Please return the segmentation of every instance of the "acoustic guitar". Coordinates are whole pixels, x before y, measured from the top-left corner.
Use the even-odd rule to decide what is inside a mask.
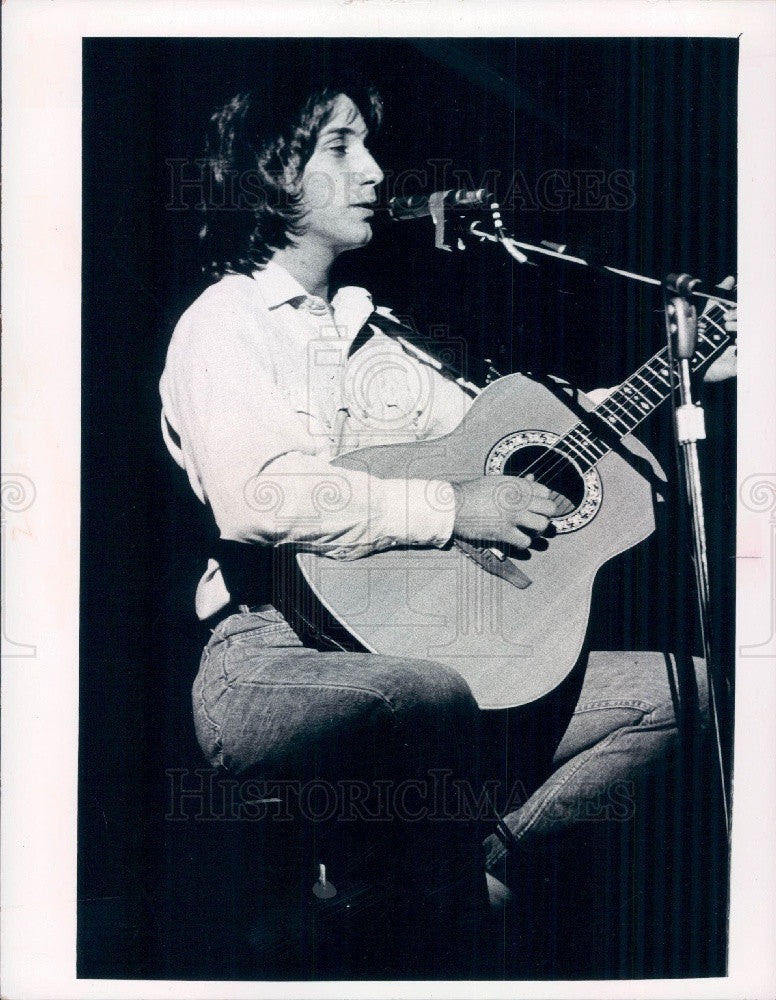
[[[465,678],[481,708],[502,708],[530,703],[553,690],[572,670],[584,642],[595,575],[607,561],[645,539],[655,528],[653,500],[665,479],[655,458],[631,434],[675,389],[667,348],[663,348],[597,406],[583,395],[515,373],[492,382],[478,396],[454,432],[432,440],[367,448],[341,455],[331,464],[385,478],[416,478],[448,481],[483,475],[532,476],[562,497],[563,506],[547,534],[525,551],[496,549],[454,541],[442,549],[405,548],[379,552],[351,562],[334,561],[308,552],[295,556],[308,585],[326,610],[368,651],[430,659],[452,666]],[[690,366],[695,372],[730,344],[719,304],[699,319],[698,347]],[[505,478],[504,503],[510,503],[509,480]]]

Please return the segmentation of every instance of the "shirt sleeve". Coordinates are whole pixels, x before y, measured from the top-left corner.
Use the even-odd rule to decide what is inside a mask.
[[[164,419],[180,443],[169,449],[184,468],[198,497],[210,505],[221,535],[225,539],[269,545],[293,544],[337,559],[355,558],[396,545],[442,546],[451,538],[454,520],[454,499],[448,483],[434,480],[379,479],[366,473],[333,467],[318,451],[319,445],[274,383],[258,349],[256,319],[251,313],[215,300],[207,304],[195,303],[176,328],[161,385]]]

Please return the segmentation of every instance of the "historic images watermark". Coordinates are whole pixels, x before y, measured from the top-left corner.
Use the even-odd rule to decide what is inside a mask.
[[[425,335],[420,336],[411,317],[396,317],[388,310],[382,310],[381,322],[396,323],[389,336],[374,323],[374,315],[366,317],[363,327],[359,329],[331,322],[320,325],[320,335],[308,341],[305,370],[298,373],[298,384],[304,387],[305,398],[297,403],[297,411],[311,437],[329,439],[321,443],[333,457],[354,447],[413,440],[433,434],[432,422],[437,406],[454,407],[454,416],[447,420],[459,424],[466,412],[466,397],[450,391],[447,380],[468,379],[468,351],[466,342],[445,324],[433,324]]]
[[[446,189],[487,190],[503,209],[517,212],[606,211],[626,212],[636,204],[636,176],[634,170],[554,167],[532,174],[521,169],[508,172],[491,168],[476,178],[469,170],[453,168],[451,159],[430,158],[424,167],[384,172],[384,180],[377,190],[376,210],[386,210],[393,197],[403,198]],[[251,211],[266,206],[278,208],[288,194],[281,185],[270,189],[264,184],[258,170],[219,170],[217,185],[208,158],[171,157],[164,160],[169,172],[165,208],[170,211]],[[316,207],[325,206],[328,192],[333,199],[335,193],[332,179],[326,174],[308,175],[307,180],[315,179]],[[355,192],[363,179],[355,173],[351,178]]]
[[[165,819],[175,822],[268,822],[289,823],[299,819],[313,823],[342,822],[468,822],[495,819],[494,804],[498,802],[499,814],[506,816],[521,809],[531,797],[523,782],[517,781],[506,787],[494,778],[475,789],[467,779],[453,779],[449,769],[430,769],[425,776],[401,780],[387,779],[292,780],[231,777],[218,768],[167,768],[168,808]],[[574,797],[557,796],[541,804],[544,814],[561,824],[576,822],[627,822],[635,815],[635,787],[633,781],[619,780],[608,783],[584,783],[575,787]]]
[[[741,484],[739,491],[739,498],[744,507],[750,511],[769,515],[769,548],[768,552],[770,620],[766,626],[768,630],[767,637],[761,642],[739,646],[739,652],[742,657],[776,657],[776,473],[756,473],[747,477]]]
[[[30,534],[29,528],[22,522],[17,523],[20,516],[30,509],[35,501],[36,491],[34,483],[28,476],[18,473],[3,473],[0,489],[0,591],[2,603],[0,607],[0,633],[1,643],[0,658],[33,658],[38,654],[36,645],[23,642],[10,634],[7,618],[6,597],[8,593],[7,566],[8,543],[21,536]]]
[[[401,335],[389,338],[378,327],[352,355],[350,349],[360,331],[336,326],[329,315],[321,318],[318,336],[308,342],[305,369],[286,381],[298,388],[298,398],[289,399],[318,456],[334,461],[324,469],[298,462],[291,468],[271,461],[243,485],[246,518],[271,542],[291,534],[304,545],[306,532],[319,539],[315,550],[334,559],[351,559],[379,550],[394,549],[390,571],[394,587],[406,597],[404,612],[414,623],[439,624],[440,608],[427,608],[418,582],[426,572],[442,572],[449,580],[454,621],[450,626],[461,641],[486,626],[491,642],[481,644],[479,655],[467,647],[467,655],[531,656],[533,649],[508,639],[500,575],[485,575],[471,560],[472,549],[460,544],[450,552],[438,553],[437,566],[431,566],[414,546],[402,543],[419,519],[439,525],[456,524],[480,532],[483,539],[502,539],[531,509],[537,485],[529,479],[506,475],[493,484],[491,521],[479,510],[468,510],[454,484],[471,476],[458,437],[473,398],[455,384],[457,371],[465,381],[468,345],[443,325],[436,325],[421,339],[411,317],[402,317]],[[350,597],[358,593],[359,623],[384,624],[384,568],[366,563],[351,580]],[[313,588],[328,588],[333,570],[322,561],[307,562],[306,572]],[[354,543],[346,547],[338,541],[343,530],[358,522],[361,526]],[[398,445],[397,449],[369,451],[370,446]],[[536,536],[530,544],[543,549],[547,541]],[[343,468],[335,460],[348,455]],[[412,448],[422,442],[422,454]]]

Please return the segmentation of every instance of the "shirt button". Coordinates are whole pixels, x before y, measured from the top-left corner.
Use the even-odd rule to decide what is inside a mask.
[[[329,313],[329,305],[323,300],[316,296],[308,296],[304,301],[304,305],[311,314],[321,316]]]

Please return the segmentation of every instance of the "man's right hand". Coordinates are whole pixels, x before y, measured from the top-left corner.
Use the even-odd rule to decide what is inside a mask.
[[[527,548],[535,535],[545,533],[550,519],[559,513],[558,505],[547,488],[530,477],[500,476],[483,476],[472,479],[452,482],[456,506],[453,536],[473,542],[486,541],[508,545],[520,549]]]

